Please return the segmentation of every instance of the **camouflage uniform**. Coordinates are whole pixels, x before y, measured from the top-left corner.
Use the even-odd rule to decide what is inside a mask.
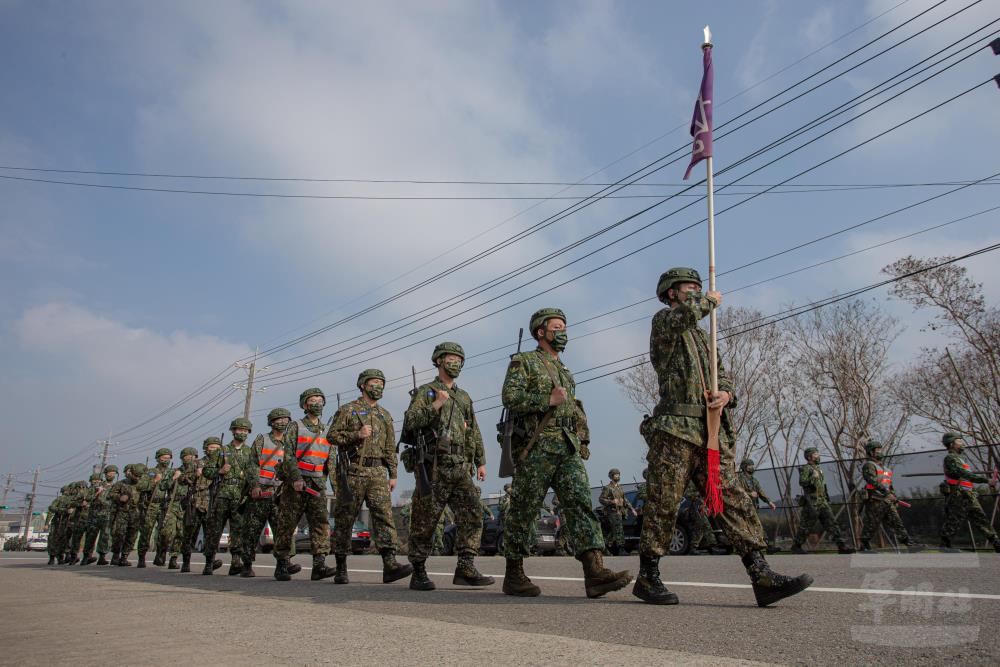
[[[625,541],[622,522],[627,516],[629,511],[635,512],[627,498],[618,481],[611,480],[602,490],[598,501],[605,509],[605,514],[609,527],[609,534],[607,538],[607,547],[612,554],[617,555],[625,545]]]
[[[352,528],[364,501],[370,512],[373,539],[379,550],[397,548],[397,536],[392,514],[391,499],[388,480],[397,479],[397,457],[395,449],[395,432],[391,414],[380,405],[372,405],[361,397],[338,408],[327,435],[331,444],[346,451],[350,464],[347,470],[347,481],[353,495],[353,501],[348,503],[338,481],[334,511],[334,554],[345,555],[350,551]],[[371,427],[373,435],[362,440],[357,433],[364,424]]]
[[[68,529],[68,538],[66,551],[67,559],[67,564],[74,564],[80,561],[79,553],[82,548],[87,529],[90,504],[92,490],[85,481],[76,481],[77,493],[71,524]]]
[[[60,495],[56,497],[50,505],[47,512],[49,520],[47,551],[49,555],[49,564],[64,563],[63,545],[60,544],[60,538],[63,532],[67,514],[69,499],[68,495],[69,489],[68,485],[61,488]]]
[[[557,517],[560,526],[557,537],[556,554],[561,556],[570,555],[573,551],[569,542],[568,535],[568,530],[566,526],[565,516],[557,494],[553,494],[551,511]]]
[[[274,557],[279,560],[288,560],[293,552],[294,535],[300,519],[305,515],[310,529],[311,551],[314,558],[328,556],[330,549],[330,528],[326,497],[327,477],[303,477],[298,469],[296,456],[285,456],[279,467],[279,473],[282,483],[277,500],[277,523],[275,534]],[[317,419],[315,423],[304,420],[292,420],[285,431],[284,440],[291,448],[296,446],[300,423],[305,424],[313,436],[324,437],[326,428],[321,419]],[[292,486],[295,481],[303,481],[306,487],[318,495],[312,495],[306,492],[296,492]],[[326,461],[325,475],[333,476],[335,468],[335,459],[331,458]]]
[[[454,515],[449,506],[445,506],[444,510],[434,529],[432,551],[432,555],[440,556],[444,554],[444,534],[446,526],[454,523]]]
[[[678,597],[664,587],[659,574],[659,559],[669,551],[681,498],[689,480],[709,476],[708,391],[712,373],[709,334],[697,324],[720,304],[715,297],[687,290],[693,285],[700,289],[701,279],[695,270],[681,267],[668,270],[660,277],[657,287],[657,297],[668,306],[655,314],[652,320],[650,339],[650,362],[657,375],[660,398],[652,416],[643,419],[640,430],[649,448],[647,456],[647,500],[643,507],[643,522],[640,540],[640,572],[632,592],[645,602],[653,604],[678,604]],[[754,502],[738,481],[734,459],[735,443],[729,412],[738,403],[733,384],[719,357],[716,368],[719,391],[729,393],[729,402],[720,412],[718,489],[723,506],[717,518],[731,546],[739,554],[750,578],[758,606],[765,606],[799,592],[813,582],[807,574],[793,579],[773,572],[763,555],[766,543]]]
[[[884,524],[892,531],[898,541],[904,545],[909,545],[910,539],[898,513],[894,496],[895,492],[892,482],[892,472],[886,468],[882,462],[870,455],[862,466],[861,472],[866,485],[866,496],[863,512],[863,521],[860,539],[864,549],[870,549],[869,541],[877,534],[880,527]]]
[[[242,538],[242,552],[245,562],[244,576],[253,576],[252,563],[254,561],[261,534],[266,524],[270,524],[273,535],[277,520],[277,509],[276,496],[280,491],[282,483],[275,478],[261,477],[262,464],[266,464],[264,470],[271,466],[277,467],[286,455],[284,436],[282,431],[277,439],[273,432],[258,435],[251,447],[250,466],[246,476],[251,486],[260,489],[260,496],[255,498],[251,495],[246,499]],[[265,449],[271,453],[265,454]]]
[[[754,475],[752,469],[747,469],[747,465],[753,466],[753,461],[749,459],[745,459],[738,474],[738,479],[740,484],[751,497],[755,505],[759,508],[759,503],[762,501],[769,505],[772,504],[771,499],[767,496],[760,483]],[[765,538],[767,542],[768,553],[772,553],[781,549],[775,549],[772,543],[771,537],[765,532]]]
[[[800,503],[801,509],[800,524],[793,543],[793,549],[800,549],[810,533],[824,531],[839,545],[844,544],[841,530],[832,512],[822,470],[818,464],[808,463],[799,468],[799,484],[803,491]]]
[[[704,547],[709,548],[716,546],[717,542],[713,528],[705,510],[705,505],[699,488],[693,480],[688,482],[684,496],[688,501],[686,521],[691,530],[690,541],[692,549],[696,550]]]
[[[252,447],[235,440],[222,448],[222,456],[209,458],[201,473],[210,480],[220,479],[213,504],[208,515],[208,528],[206,532],[203,551],[206,561],[206,573],[210,574],[208,564],[214,560],[224,528],[228,522],[230,533],[229,549],[231,556],[230,574],[237,574],[242,564],[243,545],[240,541],[243,521],[242,506],[248,494],[253,454]],[[221,469],[227,462],[230,466],[229,472],[222,473]]]
[[[404,431],[415,433],[422,431],[435,458],[431,472],[431,494],[422,495],[418,484],[413,496],[413,507],[408,547],[410,562],[426,560],[434,548],[435,533],[446,507],[453,509],[456,526],[455,551],[459,556],[473,556],[478,553],[481,541],[482,525],[479,488],[473,483],[472,476],[477,468],[485,464],[485,454],[482,437],[475,415],[471,396],[456,384],[449,388],[438,378],[417,388],[404,417]],[[439,391],[446,391],[450,398],[438,411],[432,405]]]
[[[152,490],[146,505],[139,533],[139,539],[137,547],[138,563],[139,567],[144,567],[145,556],[154,539],[157,541],[157,547],[162,541],[161,536],[154,534],[158,527],[163,510],[163,506],[169,495],[173,484],[172,477],[173,469],[171,460],[160,462],[157,455],[157,465],[147,473],[154,479],[150,482]],[[157,564],[161,564],[159,554],[157,554]],[[160,477],[159,481],[155,480],[156,475]]]
[[[949,489],[946,501],[946,520],[941,531],[942,544],[949,546],[951,538],[966,527],[967,523],[971,525],[973,529],[978,528],[994,546],[995,550],[1000,551],[1000,540],[990,525],[989,519],[985,514],[978,499],[978,493],[972,485],[986,483],[990,479],[971,471],[971,466],[957,453],[949,451],[943,462],[944,473]]]
[[[208,514],[211,498],[212,480],[202,474],[205,467],[211,464],[216,468],[222,466],[216,459],[222,458],[219,450],[208,452],[208,445],[213,444],[221,445],[221,439],[213,436],[203,442],[204,456],[196,462],[192,469],[181,470],[188,493],[182,500],[184,515],[183,523],[184,527],[181,548],[183,560],[182,572],[190,572],[191,555],[195,548],[199,533],[205,536],[208,532]],[[221,561],[217,564],[221,567]]]
[[[162,557],[170,554],[169,569],[177,569],[177,558],[185,553],[186,527],[186,514],[194,488],[198,479],[197,449],[189,447],[181,451],[181,466],[174,471],[180,473],[176,480],[170,480],[170,489],[167,498],[168,505],[163,516],[163,528],[158,540],[158,548]],[[188,461],[183,461],[186,452],[193,457]]]
[[[128,556],[135,542],[141,518],[140,505],[143,489],[147,488],[149,479],[146,474],[146,466],[142,464],[131,464],[125,468],[126,477],[113,485],[108,492],[113,504],[112,527],[112,551],[115,557],[111,564],[128,565]]]
[[[499,500],[498,504],[499,516],[499,521],[502,529],[507,513],[509,512],[512,500],[512,488],[510,484],[506,484],[504,487],[504,494]]]
[[[90,560],[95,548],[100,557],[98,564],[103,565],[107,564],[105,557],[111,548],[110,521],[113,505],[109,492],[110,486],[114,483],[118,468],[108,465],[104,469],[104,479],[97,483],[91,490],[91,497],[87,520],[87,529],[84,544],[84,563]]]

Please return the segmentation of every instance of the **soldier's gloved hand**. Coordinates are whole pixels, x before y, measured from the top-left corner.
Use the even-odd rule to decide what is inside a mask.
[[[560,406],[568,400],[568,393],[566,389],[562,387],[557,387],[552,389],[549,402],[549,406]]]
[[[179,470],[175,470],[172,476],[172,480],[175,481],[181,476],[181,471]]]
[[[719,409],[724,407],[731,401],[731,395],[725,391],[711,392],[711,399],[708,403],[708,407],[714,409]]]
[[[304,480],[297,480],[293,482],[293,489],[297,492],[302,492],[305,487]]]
[[[371,426],[366,424],[359,429],[358,434],[361,439],[366,439],[372,435],[372,431]]]
[[[446,403],[450,396],[448,392],[444,390],[437,390],[435,399],[432,403],[432,407],[436,410],[440,410],[442,406]]]

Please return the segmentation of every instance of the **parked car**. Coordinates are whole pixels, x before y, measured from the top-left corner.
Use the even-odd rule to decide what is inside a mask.
[[[557,536],[559,529],[559,519],[543,507],[539,512],[539,518],[536,525],[537,537],[535,548],[536,553],[543,555],[553,555],[557,548]],[[494,519],[484,519],[480,550],[483,555],[495,555],[501,552],[503,548],[503,541],[502,528],[499,521],[499,509],[497,503],[489,503]],[[443,541],[445,555],[453,555],[456,536],[457,526],[453,523],[445,527]]]
[[[48,547],[48,541],[47,537],[42,537],[40,536],[29,539],[26,547],[28,551],[47,551]]]
[[[693,531],[686,518],[691,503],[687,498],[683,498],[678,511],[678,517],[672,537],[669,552],[671,556],[686,555],[692,551],[691,536]],[[630,513],[622,520],[626,552],[637,551],[642,527],[642,513],[643,501],[637,499],[637,490],[632,490],[625,493],[626,497],[637,511],[637,516]],[[604,506],[599,505],[593,509],[600,520],[603,534],[606,542],[609,534],[610,530]],[[717,542],[720,546],[729,549],[727,540],[720,529],[714,528]]]
[[[371,542],[371,533],[364,523],[359,520],[354,523],[352,529],[351,550],[353,554],[357,555],[365,553],[369,549]],[[297,553],[311,553],[311,540],[308,525],[300,525],[296,531],[295,536],[295,548]],[[332,549],[334,539],[335,529],[332,517],[329,521],[331,527],[329,532],[331,545]]]
[[[229,528],[227,523],[220,538],[218,550],[223,552],[228,551],[230,541]],[[194,551],[198,552],[202,552],[204,547],[204,531],[200,529],[194,547]]]

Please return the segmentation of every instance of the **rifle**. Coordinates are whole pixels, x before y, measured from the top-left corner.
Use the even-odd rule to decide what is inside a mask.
[[[416,443],[410,445],[414,450],[414,456],[417,474],[418,489],[421,495],[426,496],[430,495],[432,491],[431,478],[427,468],[428,457],[425,433],[423,429],[418,429],[415,435]],[[410,393],[411,397],[415,397],[417,393],[417,384],[415,366],[411,366],[411,371],[413,387]]]
[[[213,479],[209,488],[209,501],[208,516],[212,516],[214,512],[218,492],[222,479],[222,474],[217,471],[214,479]],[[221,453],[223,458],[224,464],[228,462],[228,452],[226,452],[223,444]],[[225,436],[224,431],[220,437],[220,441],[223,441]]]
[[[350,465],[350,460],[347,452],[347,448],[337,445],[337,476],[338,484],[341,488],[340,492],[345,502],[351,504],[354,502],[354,495],[349,484],[348,469]],[[359,415],[357,420],[364,426]],[[338,406],[339,404],[339,393],[338,395]]]
[[[512,452],[512,439],[514,428],[514,421],[513,417],[505,406],[502,410],[500,422],[497,425],[498,435],[498,439],[501,445],[501,456],[499,466],[499,477],[504,478],[512,477],[514,473],[515,469]],[[519,328],[517,348],[515,354],[520,354],[523,335],[523,328]],[[512,360],[514,355],[510,355]]]

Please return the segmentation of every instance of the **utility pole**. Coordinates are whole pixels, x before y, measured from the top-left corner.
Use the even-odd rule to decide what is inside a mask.
[[[15,476],[13,473],[8,473],[5,477],[6,481],[3,493],[2,501],[0,501],[0,505],[6,507],[8,495],[11,487],[13,483]]]
[[[254,392],[263,392],[266,388],[254,389],[254,383],[256,376],[256,363],[259,352],[259,347],[256,347],[252,361],[248,364],[235,363],[234,367],[248,369],[248,379],[246,383],[236,383],[231,386],[237,389],[243,389],[247,392],[244,406],[244,418],[249,419],[252,405],[252,400]],[[269,367],[265,367],[261,369],[266,371]]]
[[[34,507],[38,480],[40,473],[40,467],[36,467],[34,474],[32,485],[32,489],[27,499],[28,500],[25,514],[24,531],[24,535],[23,536],[26,543],[28,539],[32,515]]]
[[[96,473],[101,473],[106,466],[111,455],[109,454],[109,450],[112,444],[110,432],[107,440],[96,442],[101,448],[101,453],[94,455],[100,458],[100,464],[95,464],[94,471]]]

